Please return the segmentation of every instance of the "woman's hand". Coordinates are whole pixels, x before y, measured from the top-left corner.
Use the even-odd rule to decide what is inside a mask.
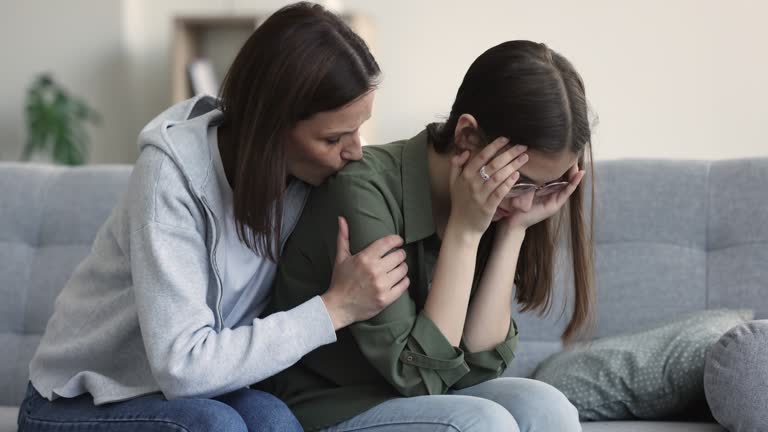
[[[504,232],[515,231],[524,231],[529,227],[546,219],[557,213],[562,208],[579,185],[585,174],[585,170],[579,170],[577,163],[570,168],[568,173],[569,183],[564,189],[559,192],[540,198],[534,196],[532,206],[529,211],[513,210],[511,215],[499,221],[500,226]]]
[[[403,244],[403,239],[396,235],[387,236],[376,241],[354,256],[350,254],[348,225],[343,217],[339,217],[339,231],[337,237],[337,251],[330,288],[322,297],[336,330],[358,321],[366,320],[376,315],[397,299],[408,289],[410,281],[407,275],[408,268],[405,262],[406,254],[402,249],[392,250]]]
[[[508,140],[502,137],[495,140],[479,152],[468,163],[469,151],[464,152],[452,158],[450,177],[451,209],[449,225],[462,230],[466,233],[475,235],[479,238],[487,229],[497,208],[519,177],[518,169],[528,160],[528,156],[524,153],[527,147],[519,145],[513,147],[496,156],[495,155],[507,145]],[[485,181],[480,172],[482,167],[489,178]]]

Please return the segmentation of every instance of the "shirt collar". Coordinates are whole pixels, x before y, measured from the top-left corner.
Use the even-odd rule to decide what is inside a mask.
[[[405,242],[410,243],[425,239],[436,232],[432,216],[431,190],[428,161],[428,135],[426,129],[409,140],[403,147],[402,156],[403,202]]]

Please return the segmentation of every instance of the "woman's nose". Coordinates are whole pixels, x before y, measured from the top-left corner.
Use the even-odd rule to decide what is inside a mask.
[[[359,133],[354,135],[342,152],[341,155],[344,160],[352,161],[356,161],[362,159],[362,138]]]
[[[519,209],[526,212],[531,209],[535,193],[531,191],[527,193],[516,198],[514,205]]]

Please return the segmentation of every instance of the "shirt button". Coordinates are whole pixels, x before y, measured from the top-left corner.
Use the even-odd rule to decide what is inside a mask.
[[[406,358],[407,361],[413,361],[413,356],[409,355]]]

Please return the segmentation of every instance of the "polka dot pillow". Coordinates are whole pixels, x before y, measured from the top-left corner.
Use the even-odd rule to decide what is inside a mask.
[[[640,333],[599,339],[592,343],[553,355],[542,363],[533,374],[533,378],[546,382],[561,390],[579,411],[581,420],[662,419],[685,413],[694,401],[704,401],[703,376],[706,350],[732,327],[752,319],[753,312],[745,310],[710,310],[695,313],[685,318]]]

